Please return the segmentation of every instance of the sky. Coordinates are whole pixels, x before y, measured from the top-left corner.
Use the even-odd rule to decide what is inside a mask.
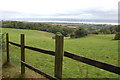
[[[118,14],[118,4],[119,0],[1,0],[0,9],[0,17],[1,19],[14,18],[71,18],[88,19],[106,19],[117,20]]]

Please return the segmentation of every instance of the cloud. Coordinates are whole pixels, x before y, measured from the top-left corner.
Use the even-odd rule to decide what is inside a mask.
[[[14,18],[12,19],[17,18],[71,18],[86,19],[101,19],[108,20],[106,19],[111,20],[117,20],[118,14],[118,13],[117,9],[105,9],[102,7],[97,7],[95,8],[81,9],[72,10],[67,12],[62,12],[54,14],[47,15],[35,14],[26,13],[22,12],[12,11],[0,11],[1,15],[0,16],[2,19],[11,19]]]
[[[41,17],[43,15],[33,14],[27,13],[14,11],[2,11],[4,10],[0,11],[0,17],[2,20],[6,19],[4,20],[8,19],[7,20],[11,19],[22,18],[34,18]]]
[[[25,17],[27,15],[20,12],[12,11],[0,11],[0,15],[1,13],[0,17],[3,19],[18,18],[21,17]]]
[[[54,15],[54,16],[59,17],[63,17],[74,18],[87,19],[106,19],[117,20],[118,14],[118,13],[117,9],[111,9],[107,10],[109,9],[106,10],[102,8],[94,8],[90,9],[86,9],[84,10],[80,9],[65,13],[62,13]]]

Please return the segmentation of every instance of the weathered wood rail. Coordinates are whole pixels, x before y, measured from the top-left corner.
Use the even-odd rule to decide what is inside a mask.
[[[51,75],[48,74],[41,70],[34,67],[29,64],[26,63],[22,61],[20,62],[23,64],[28,68],[42,75],[47,78],[52,80],[56,80],[56,78],[51,76]]]
[[[21,74],[24,74],[25,72],[25,67],[26,67],[40,74],[49,79],[62,79],[62,66],[63,56],[70,58],[74,60],[78,60],[77,61],[85,63],[95,67],[97,67],[101,69],[103,69],[110,72],[120,75],[120,67],[118,66],[113,65],[106,63],[95,60],[89,58],[83,57],[79,55],[74,54],[63,50],[63,41],[64,43],[63,39],[64,40],[62,35],[56,35],[56,50],[54,51],[47,50],[33,47],[28,46],[24,45],[25,41],[24,40],[24,34],[21,34],[21,44],[19,44],[9,41],[9,36],[7,32],[6,37],[6,42],[7,46],[6,47],[8,51],[7,52],[7,61],[10,62],[9,47],[9,43],[16,46],[21,47]],[[24,57],[25,52],[25,48],[28,49],[39,52],[47,54],[54,56],[55,56],[55,71],[54,75],[55,73],[54,77],[50,75],[49,74],[42,71],[41,70],[34,67],[30,65],[25,62],[25,55]]]

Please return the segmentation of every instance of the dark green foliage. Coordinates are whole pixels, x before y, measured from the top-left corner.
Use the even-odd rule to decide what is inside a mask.
[[[105,34],[111,34],[111,32],[108,28],[104,28],[99,31]]]
[[[120,28],[119,28],[120,26],[114,25],[104,25],[100,24],[102,25],[94,24],[71,24],[70,26],[72,25],[74,26],[71,28],[66,26],[69,26],[69,24],[64,26],[63,26],[60,24],[52,24],[42,23],[32,22],[28,22],[12,21],[3,21],[2,23],[2,27],[5,28],[11,28],[22,29],[26,29],[37,30],[49,32],[56,34],[58,32],[59,32],[65,36],[65,37],[69,37],[70,36],[72,38],[76,38],[85,36],[89,33],[90,34],[115,34],[116,32],[120,32]],[[87,29],[86,30],[84,29],[79,30],[83,27],[81,27],[78,29],[77,27],[79,26],[83,26]],[[77,28],[73,28],[75,25],[76,27]]]
[[[120,25],[118,25],[116,29],[116,32],[120,32]]]
[[[25,29],[38,30],[50,32],[56,34],[58,32],[62,33],[64,36],[67,36],[75,30],[71,30],[73,29],[65,26],[57,25],[48,24],[44,23],[40,23],[26,22],[12,21],[3,21],[2,23],[2,27],[5,28],[12,28],[21,29]]]
[[[7,39],[5,38],[6,33],[2,33],[2,34],[0,34],[0,37],[3,38],[0,40],[0,46],[4,52],[5,51],[5,39]],[[2,47],[1,46],[2,46]]]
[[[112,27],[109,28],[109,29],[111,33],[111,34],[115,34],[116,32],[116,28],[118,27],[114,26]]]
[[[76,38],[83,37],[87,36],[88,34],[87,30],[84,29],[86,28],[80,27],[76,30],[75,35]]]
[[[70,36],[70,38],[75,38],[75,33],[71,33]]]
[[[99,25],[95,25],[87,27],[86,27],[90,34],[98,34],[96,33],[101,34],[114,34],[118,31],[117,27],[118,29],[117,25],[104,25],[100,24],[102,25],[97,26]]]
[[[118,25],[116,29],[116,31],[117,31],[115,36],[114,39],[116,40],[120,40],[120,25]]]
[[[120,40],[120,32],[117,32],[114,38],[116,40]]]

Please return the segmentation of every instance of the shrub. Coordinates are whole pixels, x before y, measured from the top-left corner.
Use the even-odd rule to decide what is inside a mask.
[[[55,39],[55,36],[53,36],[52,39]]]
[[[1,47],[4,52],[5,50],[5,34],[7,33],[1,33],[0,36],[1,37],[0,44],[0,49]]]
[[[120,40],[120,32],[117,32],[114,38],[116,40]]]
[[[70,36],[70,38],[75,38],[75,33],[71,33]]]

